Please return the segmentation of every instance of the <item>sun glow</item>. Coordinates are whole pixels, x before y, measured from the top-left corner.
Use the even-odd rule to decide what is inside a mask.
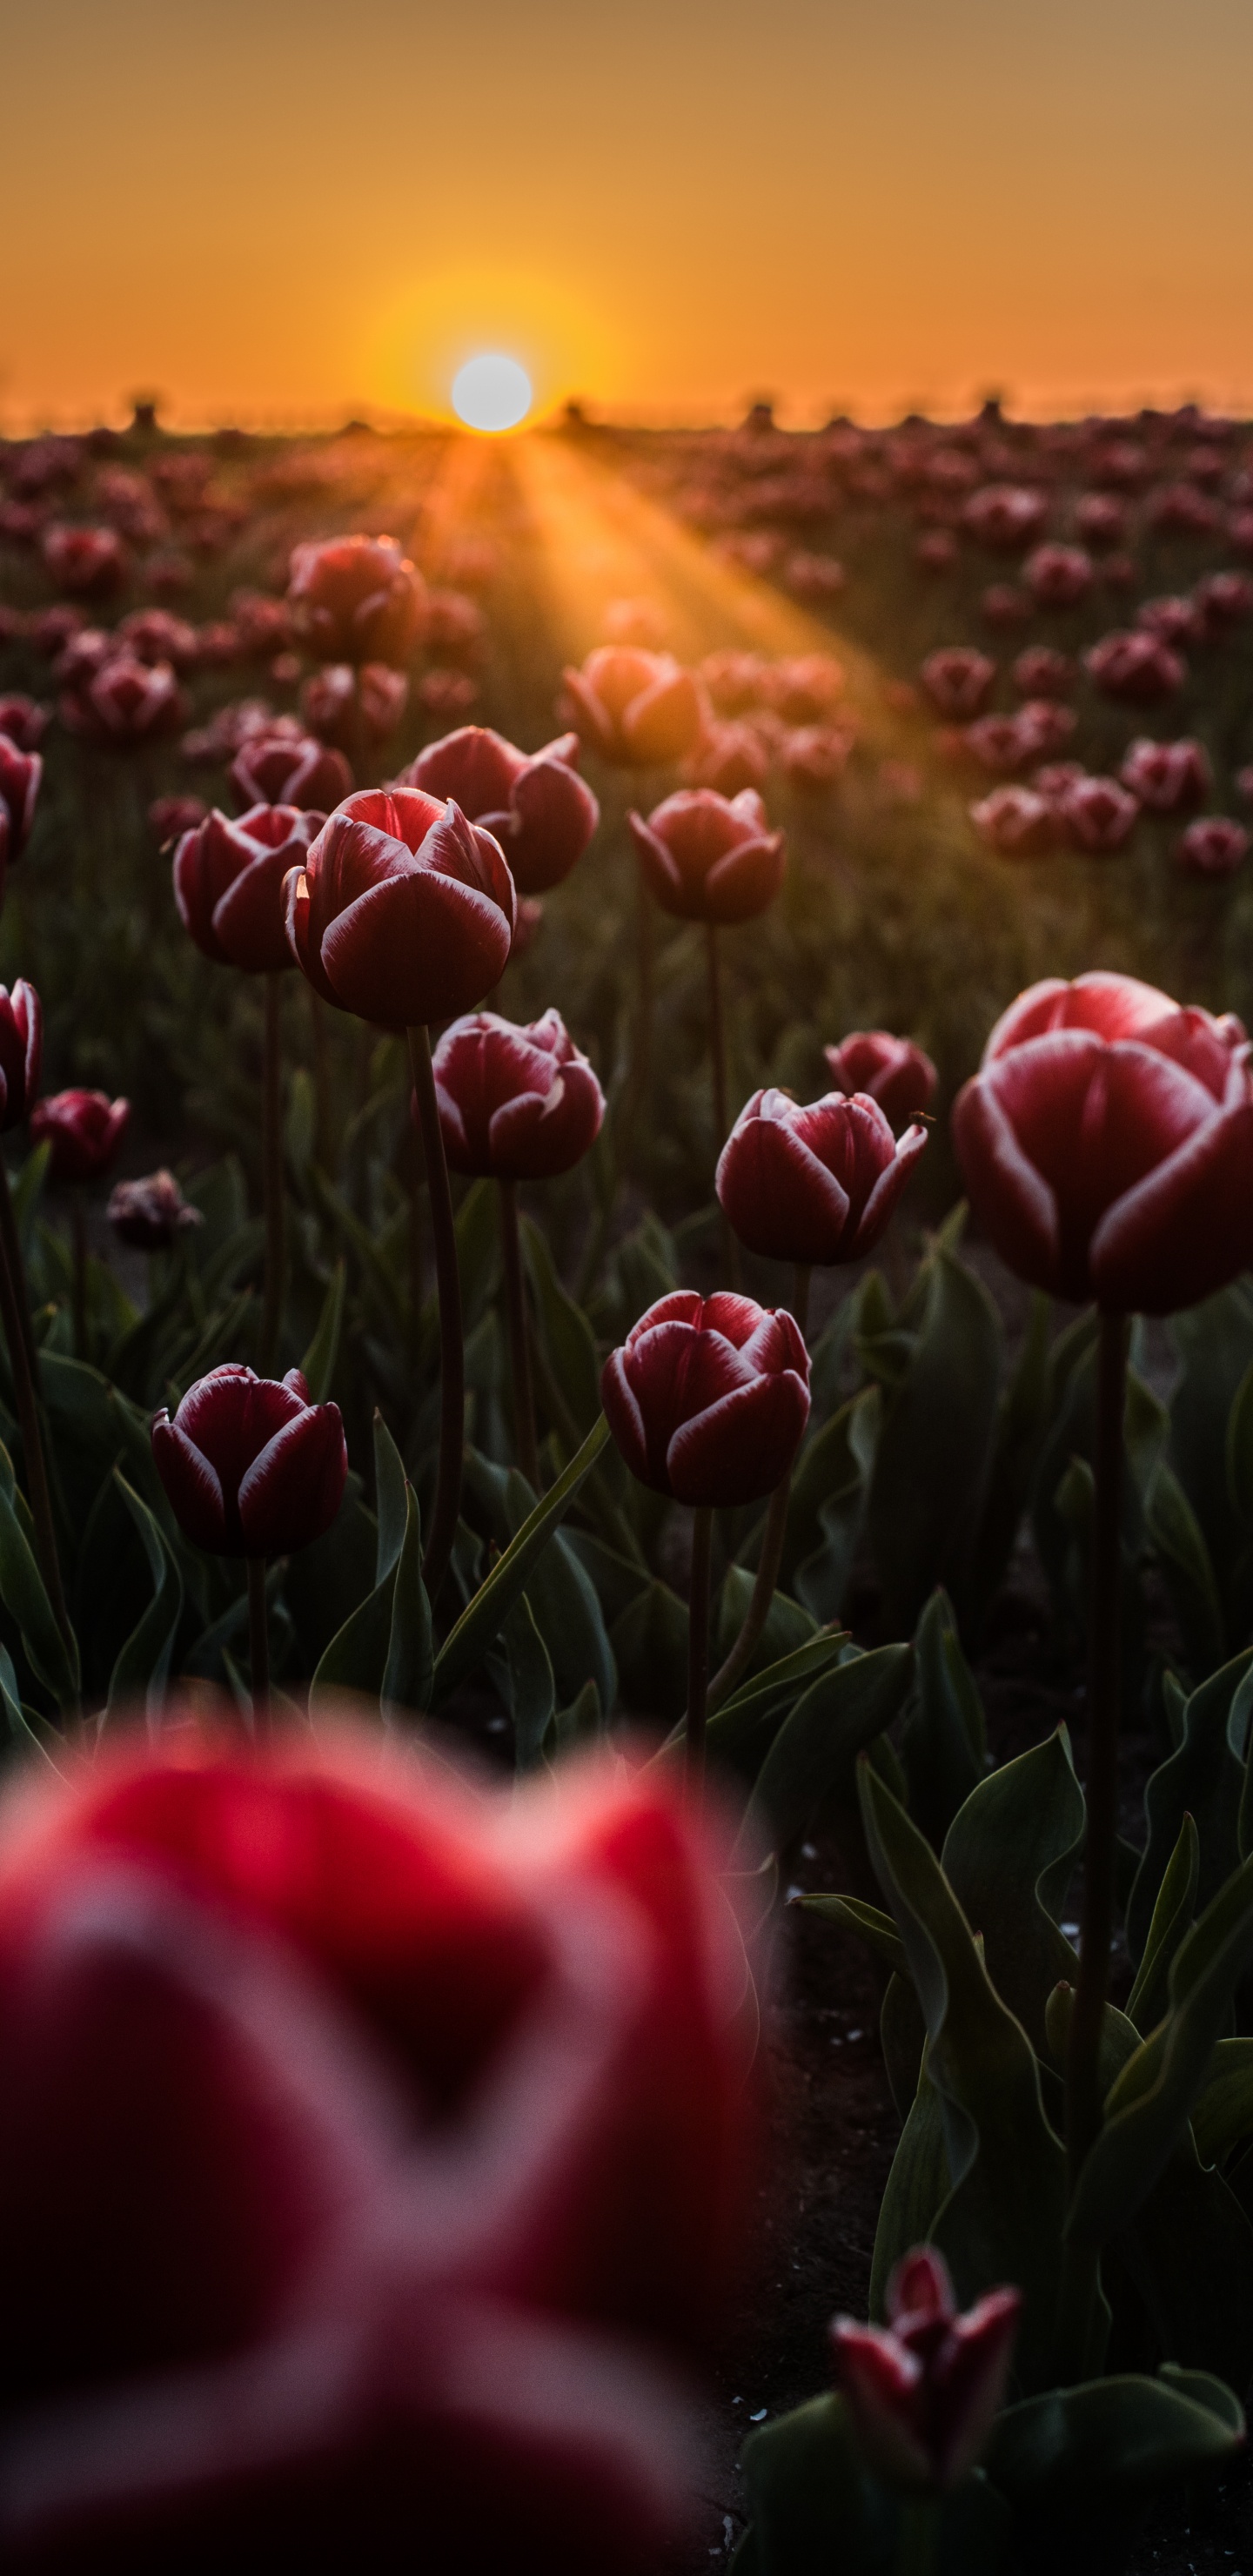
[[[517,427],[530,412],[533,396],[530,378],[517,360],[500,352],[479,354],[460,367],[451,385],[451,401],[456,414],[465,425],[482,433],[497,434]]]

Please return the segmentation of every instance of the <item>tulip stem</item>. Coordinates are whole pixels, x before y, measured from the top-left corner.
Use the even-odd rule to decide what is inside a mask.
[[[258,1734],[268,1727],[270,1683],[266,1583],[267,1570],[265,1558],[248,1558],[247,1564],[250,1652],[250,1671],[254,1724]]]
[[[502,1253],[508,1317],[516,1460],[537,1498],[540,1491],[528,1313],[520,1242],[516,1183],[502,1180],[498,1185]]]
[[[710,1569],[714,1507],[706,1505],[694,1508],[690,1591],[689,1598],[688,1691],[685,1731],[687,1777],[692,1791],[699,1792],[704,1775],[708,1680],[710,1596]]]
[[[1066,2065],[1065,2120],[1069,2188],[1073,2194],[1084,2161],[1101,2125],[1102,2105],[1098,2067],[1114,1919],[1120,1679],[1119,1630],[1121,1558],[1120,1524],[1128,1329],[1124,1315],[1101,1313],[1098,1328],[1094,1508],[1091,1573],[1088,1746],[1085,1788],[1087,1809],[1080,1956]]]
[[[636,1007],[629,1069],[623,1096],[618,1136],[618,1158],[620,1169],[628,1164],[641,1113],[646,1104],[651,1069],[654,967],[654,934],[652,905],[642,869],[636,861],[636,951],[637,973]]]
[[[792,1312],[803,1339],[807,1339],[812,1270],[810,1265],[797,1262],[794,1267]]]
[[[265,1239],[264,1297],[260,1352],[261,1375],[272,1375],[277,1355],[283,1303],[285,1243],[281,1079],[281,974],[270,970],[264,976],[264,1036],[262,1132]]]
[[[88,1359],[87,1334],[87,1248],[85,1218],[81,1192],[74,1189],[71,1206],[73,1281],[72,1288],[73,1344],[76,1360]]]
[[[56,1623],[74,1663],[76,1648],[64,1598],[37,1401],[37,1373],[33,1363],[34,1345],[27,1306],[25,1278],[4,1157],[0,1153],[0,1304],[24,1456],[27,1487],[34,1527],[37,1559]]]
[[[729,1123],[726,1047],[718,932],[714,923],[707,923],[705,931],[708,991],[708,1029],[711,1063],[715,1134],[715,1163],[727,1138]],[[720,1211],[724,1269],[733,1289],[740,1286],[739,1248],[725,1213]]]
[[[896,2576],[930,2576],[935,2565],[939,2532],[940,2503],[931,2496],[901,2496],[896,2561]]]
[[[313,985],[306,985],[309,999],[312,1039],[316,1154],[319,1167],[328,1177],[333,1177],[333,1151],[330,1053],[326,1007]]]
[[[711,1711],[730,1695],[746,1668],[764,1630],[776,1590],[786,1528],[791,1481],[790,1469],[776,1486],[771,1495],[753,1592],[741,1627],[732,1649],[708,1685],[707,1706]]]
[[[433,1515],[424,1555],[423,1576],[432,1605],[436,1601],[450,1562],[459,1514],[464,1434],[464,1358],[458,1261],[452,1202],[427,1028],[419,1023],[408,1030],[409,1047],[427,1174],[436,1270],[440,1330],[441,1406],[439,1457]]]

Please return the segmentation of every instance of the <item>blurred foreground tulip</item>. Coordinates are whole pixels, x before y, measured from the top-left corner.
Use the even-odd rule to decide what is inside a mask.
[[[580,669],[567,668],[562,676],[574,723],[581,737],[607,762],[620,766],[655,767],[680,759],[694,747],[706,716],[703,694],[697,680],[668,654],[654,654],[634,647],[607,645],[593,651]]]
[[[914,1042],[882,1030],[866,1031],[852,1031],[838,1044],[824,1047],[824,1056],[835,1087],[846,1094],[861,1093],[874,1099],[896,1127],[932,1107],[939,1079],[935,1065],[923,1049]]]
[[[126,2567],[130,2576],[325,2565],[420,2566],[435,2576],[648,2576],[692,2509],[687,2394],[674,2366],[702,2341],[743,2241],[751,2127],[740,2027],[745,1951],[717,1879],[725,1851],[664,1786],[589,1767],[510,1799],[482,1795],[343,1733],[249,1749],[184,1724],[163,1754],[129,1749],[27,1789],[9,1811],[0,1871],[0,2070],[10,2111],[0,2143],[5,2271],[16,2350],[7,2376],[0,2551],[17,2576]]]
[[[125,577],[126,561],[125,550],[117,533],[109,528],[54,523],[45,528],[40,546],[47,570],[60,589],[78,597],[103,598],[117,589]]]
[[[1139,630],[1113,631],[1097,642],[1084,657],[1089,674],[1104,696],[1134,704],[1155,704],[1177,693],[1186,678],[1186,666],[1181,656],[1157,635]]]
[[[37,751],[21,749],[9,736],[0,731],[0,886],[5,867],[14,863],[24,853],[33,825],[43,772],[43,760]]]
[[[577,772],[578,736],[564,734],[529,756],[489,728],[466,726],[429,745],[402,774],[398,783],[442,800],[453,799],[469,820],[492,834],[503,850],[516,885],[522,894],[540,894],[564,880],[586,851],[599,822],[598,800]]]
[[[887,2289],[887,2326],[879,2329],[842,2316],[835,2319],[830,2331],[836,2383],[848,2406],[866,2463],[891,2486],[938,2497],[956,2487],[977,2463],[1005,2396],[1022,2303],[1020,2291],[1010,2286],[989,2292],[969,2311],[959,2315],[946,2264],[934,2247],[917,2247],[896,2266]]]
[[[927,656],[921,667],[922,684],[938,713],[951,722],[976,716],[986,701],[996,679],[996,664],[973,646],[939,647]]]
[[[421,581],[395,539],[354,534],[330,540],[300,544],[292,553],[287,602],[292,621],[318,659],[328,663],[404,663],[421,625],[423,594]]]
[[[1156,813],[1173,814],[1189,811],[1205,802],[1213,781],[1207,753],[1200,742],[1190,738],[1165,743],[1142,737],[1132,742],[1120,765],[1119,778],[1143,808]]]
[[[1250,833],[1237,819],[1224,816],[1196,818],[1180,836],[1174,851],[1175,862],[1185,873],[1203,877],[1227,877],[1243,864],[1250,847]]]

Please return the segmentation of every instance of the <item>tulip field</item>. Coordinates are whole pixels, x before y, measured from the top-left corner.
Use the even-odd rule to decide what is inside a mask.
[[[573,2576],[1002,2576],[1239,2565],[1250,2544],[1243,2410],[1253,2374],[1253,429],[1194,409],[1032,425],[989,405],[968,421],[785,433],[759,404],[737,430],[639,432],[583,419],[497,441],[441,432],[172,436],[142,407],[130,429],[0,442],[0,2200],[11,2317],[0,2429],[0,2559],[24,2576],[295,2564]]]

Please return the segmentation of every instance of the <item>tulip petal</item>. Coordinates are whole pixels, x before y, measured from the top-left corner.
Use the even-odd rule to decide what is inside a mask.
[[[363,1017],[393,1028],[419,1024],[468,1009],[498,980],[510,953],[510,922],[489,895],[431,867],[390,876],[353,901],[324,930],[321,949],[322,964],[339,1002]]]
[[[848,1250],[848,1258],[855,1260],[869,1253],[881,1238],[907,1183],[912,1167],[928,1144],[928,1134],[925,1128],[916,1125],[910,1127],[899,1141],[893,1161],[880,1175],[864,1205]]]
[[[713,864],[704,882],[703,918],[729,924],[752,918],[765,910],[778,894],[784,875],[784,839],[781,833],[741,843]]]
[[[213,1553],[232,1552],[232,1534],[229,1529],[222,1485],[216,1469],[181,1428],[162,1409],[153,1422],[151,1436],[154,1461],[180,1526],[193,1543]]]
[[[826,1265],[840,1259],[850,1204],[847,1191],[788,1120],[753,1114],[751,1102],[723,1147],[716,1171],[716,1189],[720,1204],[740,1241],[752,1252],[779,1260]]]
[[[644,1418],[626,1371],[624,1348],[617,1348],[610,1355],[601,1374],[600,1386],[601,1402],[615,1442],[632,1473],[643,1483],[653,1484]]]
[[[733,1389],[680,1425],[670,1440],[665,1460],[671,1487],[677,1500],[696,1505],[732,1505],[755,1501],[774,1489],[792,1464],[805,1429],[810,1409],[808,1390],[798,1375],[791,1371],[754,1379]]]
[[[1253,1218],[1250,1214],[1248,1176],[1253,1167],[1253,1103],[1246,1101],[1199,1124],[1177,1149],[1109,1208],[1093,1234],[1090,1261],[1093,1290],[1106,1310],[1166,1315],[1196,1303],[1230,1282],[1253,1260]]]
[[[1021,1148],[993,1084],[981,1074],[965,1084],[952,1110],[952,1137],[974,1213],[1007,1265],[1033,1284],[1057,1293],[1060,1246],[1059,1210],[1052,1190]]]
[[[329,1528],[338,1511],[347,1475],[347,1455],[341,1416],[336,1405],[305,1406],[277,1432],[253,1460],[238,1486],[238,1511],[247,1553],[254,1556],[283,1555],[309,1543]]]

